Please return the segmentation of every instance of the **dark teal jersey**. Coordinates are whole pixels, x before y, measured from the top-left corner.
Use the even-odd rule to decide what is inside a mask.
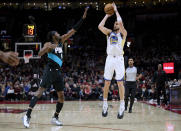
[[[58,43],[60,44],[54,49],[50,52],[48,54],[48,65],[52,67],[57,68],[61,67],[63,62],[62,59],[63,61],[63,48],[62,43]]]

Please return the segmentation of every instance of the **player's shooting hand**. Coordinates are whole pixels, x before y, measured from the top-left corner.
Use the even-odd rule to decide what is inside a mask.
[[[117,12],[117,7],[115,3],[113,2],[112,4],[115,12]]]
[[[86,7],[82,18],[85,19],[87,15],[87,10],[88,12],[89,7]]]
[[[15,66],[19,64],[19,62],[18,53],[10,51],[11,52],[3,52],[2,55],[1,60],[6,63],[12,66]]]

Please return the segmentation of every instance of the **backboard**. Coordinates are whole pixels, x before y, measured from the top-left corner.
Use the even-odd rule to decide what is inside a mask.
[[[32,54],[32,58],[30,59],[38,59],[42,58],[38,56],[38,52],[41,50],[42,46],[40,42],[34,42],[32,43],[15,43],[15,52],[18,52],[19,54],[19,58],[22,59],[23,59],[25,55]]]

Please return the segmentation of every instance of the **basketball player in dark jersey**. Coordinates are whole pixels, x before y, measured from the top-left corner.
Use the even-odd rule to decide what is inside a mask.
[[[44,47],[40,50],[39,55],[40,56],[41,56],[47,53],[48,55],[48,62],[44,70],[42,81],[40,83],[40,87],[37,92],[37,96],[36,94],[31,100],[28,110],[26,114],[23,118],[23,123],[26,128],[27,128],[30,126],[30,122],[31,114],[33,108],[36,104],[38,100],[42,95],[42,94],[46,89],[51,87],[51,85],[53,85],[57,92],[58,97],[58,101],[56,105],[56,110],[53,117],[52,118],[51,123],[58,126],[62,126],[62,122],[58,119],[59,114],[63,106],[64,100],[64,84],[60,69],[62,65],[63,52],[62,47],[64,42],[70,37],[79,29],[83,22],[83,21],[86,17],[88,8],[86,8],[83,16],[77,24],[73,26],[73,27],[68,33],[61,36],[60,35],[58,32],[54,31],[50,31],[47,36],[49,42],[45,43]]]

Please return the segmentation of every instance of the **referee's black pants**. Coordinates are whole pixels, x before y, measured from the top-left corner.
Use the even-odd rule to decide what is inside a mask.
[[[125,109],[127,109],[128,103],[128,99],[129,101],[128,97],[130,96],[130,105],[129,109],[132,110],[132,107],[134,103],[134,99],[136,94],[136,86],[137,88],[136,82],[126,81],[125,84]]]

